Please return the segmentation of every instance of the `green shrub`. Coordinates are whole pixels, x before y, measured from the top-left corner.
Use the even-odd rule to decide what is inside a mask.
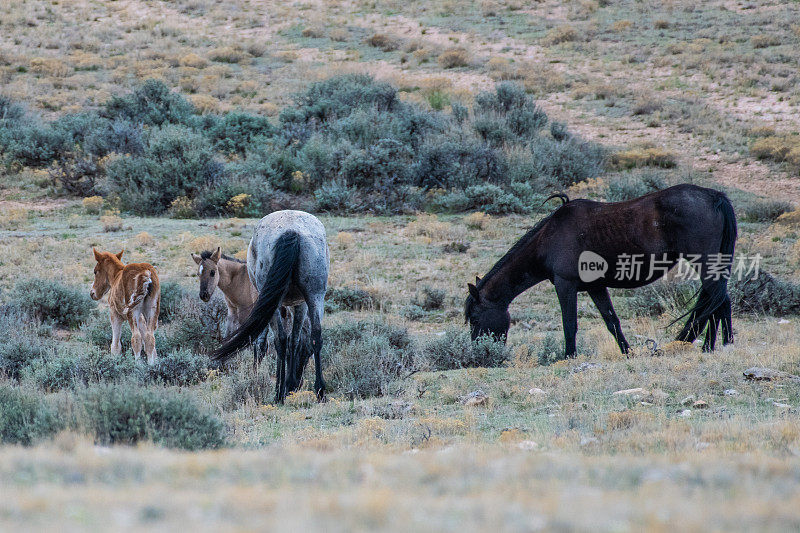
[[[99,127],[86,133],[82,146],[83,151],[98,157],[103,157],[111,153],[137,155],[143,154],[146,146],[143,129],[140,124],[120,119],[112,121],[106,121]]]
[[[617,202],[629,200],[665,188],[666,184],[660,175],[651,173],[639,173],[629,176],[619,177],[609,182],[606,187],[605,196],[606,200],[610,202]]]
[[[297,97],[297,106],[283,112],[280,117],[282,122],[289,122],[306,121],[314,119],[323,122],[348,115],[357,109],[371,108],[383,112],[390,112],[400,105],[397,95],[397,90],[389,84],[384,82],[376,82],[371,76],[362,74],[348,74],[333,77],[327,80],[314,83],[301,95]]]
[[[740,280],[735,274],[729,283],[729,292],[735,312],[741,314],[754,314],[780,316],[800,314],[800,284],[776,278],[767,272],[759,271],[758,276],[754,279],[750,276]]]
[[[149,440],[162,446],[192,450],[221,447],[225,442],[223,422],[209,409],[202,406],[189,392],[155,387],[142,387],[128,383],[114,384],[101,384],[90,386],[79,394],[80,422],[100,444],[134,444],[140,441]]]
[[[357,210],[358,205],[357,200],[358,196],[356,188],[348,186],[340,181],[333,181],[322,186],[314,192],[317,210],[322,212],[347,213]]]
[[[478,142],[459,142],[433,138],[430,142],[421,146],[411,171],[412,180],[415,185],[428,189],[457,189],[478,184],[502,183],[506,181],[508,168],[504,154],[500,151]]]
[[[428,364],[432,370],[446,370],[470,367],[496,367],[501,366],[510,358],[510,352],[502,341],[496,341],[488,336],[482,336],[473,342],[470,338],[469,332],[462,328],[449,328],[444,334],[429,341],[422,348],[421,355]]]
[[[412,321],[423,321],[429,314],[419,305],[415,303],[410,304],[405,306],[400,310],[400,315],[407,320]]]
[[[149,126],[159,126],[170,123],[188,123],[195,111],[193,105],[178,94],[172,93],[164,83],[150,78],[130,94],[123,96],[113,96],[105,105],[103,112],[104,116],[114,119],[122,119],[138,124],[143,124]]]
[[[784,213],[792,211],[793,207],[790,202],[778,200],[757,200],[746,206],[742,218],[746,222],[774,222],[778,217]]]
[[[109,351],[112,339],[112,332],[109,320],[107,316],[99,316],[85,324],[83,329],[84,339],[92,345],[104,350]],[[124,323],[121,332],[121,341],[123,353],[130,347],[131,339],[131,333],[129,327]]]
[[[416,360],[413,346],[407,329],[372,321],[344,323],[325,330],[323,336],[323,349],[322,360],[326,362],[328,387],[352,397],[361,397],[377,396],[384,393],[387,385],[415,369]]]
[[[272,373],[276,365],[274,358],[265,358],[259,366],[258,372],[253,373],[252,360],[248,358],[242,358],[241,362],[224,379],[224,392],[222,396],[224,400],[222,405],[223,409],[235,409],[241,405],[251,402],[258,406],[270,403],[274,397],[274,390]]]
[[[218,160],[207,139],[183,126],[169,125],[150,131],[145,155],[140,156],[122,156],[112,159],[106,166],[109,193],[119,197],[123,209],[142,215],[160,214],[167,210],[175,199],[182,196],[193,198],[203,187],[215,184],[222,177],[223,165]]]
[[[185,296],[181,301],[179,314],[174,317],[171,322],[158,329],[156,333],[156,347],[160,353],[168,353],[178,350],[187,350],[192,353],[202,354],[206,355],[215,349],[220,345],[224,332],[224,322],[227,315],[227,307],[222,296],[215,296],[209,303],[204,303],[193,297]]]
[[[432,288],[428,286],[424,286],[420,295],[416,297],[413,303],[417,305],[425,311],[429,311],[442,309],[444,306],[446,296],[446,292],[444,290]]]
[[[19,379],[25,369],[29,367],[35,361],[54,351],[53,342],[40,336],[29,320],[23,315],[13,309],[0,309],[0,368],[5,375],[13,379]]]
[[[56,412],[38,392],[29,390],[25,388],[12,386],[8,384],[0,384],[0,442],[7,444],[31,445],[44,438],[50,437],[63,428],[63,421],[57,416]]]
[[[161,293],[159,321],[165,323],[170,321],[176,317],[180,312],[184,297],[187,296],[187,292],[182,288],[180,284],[174,281],[167,281],[160,284]]]
[[[542,341],[536,352],[537,361],[540,366],[547,366],[556,362],[564,359],[564,347],[562,342],[556,334],[548,333]]]
[[[529,145],[530,165],[533,175],[546,182],[562,186],[568,186],[600,175],[604,169],[606,157],[606,152],[600,145],[585,141],[576,136],[572,135],[561,141],[541,136],[533,140]]]
[[[85,288],[74,286],[68,286],[54,280],[29,278],[19,281],[9,295],[10,303],[30,316],[39,320],[51,322],[63,327],[74,328],[85,322],[90,316],[92,311],[96,306],[95,302],[91,300]]]
[[[40,124],[30,124],[8,129],[1,139],[0,151],[6,163],[34,167],[44,167],[65,154],[72,148],[69,137],[66,133],[49,126]]]
[[[7,126],[11,126],[21,123],[26,117],[26,111],[24,106],[14,101],[10,98],[5,96],[0,96],[0,128]]]
[[[496,85],[494,92],[481,92],[475,99],[475,106],[476,124],[480,123],[481,117],[484,121],[489,117],[496,117],[501,121],[491,130],[495,132],[489,136],[499,141],[504,140],[510,135],[525,139],[530,139],[546,126],[548,119],[546,114],[525,91],[522,86],[511,82],[502,82]],[[486,132],[480,136],[486,138]],[[508,135],[502,131],[506,129]]]
[[[377,308],[379,303],[371,294],[362,289],[350,287],[338,287],[336,288],[330,288],[325,295],[326,312],[334,312],[342,310],[354,311],[369,310]]]
[[[192,105],[158,81],[149,80],[129,94],[111,98],[99,114],[92,112],[66,115],[50,124],[39,123],[9,102],[3,104],[9,118],[0,118],[0,157],[9,164],[41,166],[57,161],[51,176],[66,192],[76,195],[99,195],[117,199],[119,208],[141,215],[159,215],[180,198],[185,216],[258,216],[278,205],[305,208],[312,191],[317,210],[343,213],[365,211],[380,214],[409,213],[423,208],[430,189],[444,189],[452,193],[439,208],[456,212],[477,204],[492,213],[523,212],[530,207],[531,190],[543,191],[566,186],[595,176],[604,169],[605,151],[570,134],[562,123],[551,123],[549,135],[544,131],[548,118],[521,86],[504,81],[475,99],[474,113],[455,101],[448,112],[441,96],[431,92],[430,106],[399,100],[396,87],[366,75],[342,75],[312,84],[282,111],[275,126],[266,118],[238,111],[224,115],[196,114]],[[229,209],[229,199],[240,194],[248,194],[247,211]],[[471,197],[465,197],[460,191],[472,187]],[[492,184],[503,189],[479,189]],[[234,156],[226,163],[219,156]]]
[[[184,386],[196,384],[204,380],[208,373],[209,361],[208,357],[204,355],[198,355],[187,349],[180,349],[169,352],[165,355],[160,354],[155,365],[147,367],[147,375],[148,379],[159,383]]]
[[[266,117],[239,112],[231,112],[221,117],[212,119],[211,124],[206,125],[203,131],[217,150],[227,154],[234,154],[244,155],[250,144],[260,137],[264,138],[269,137],[274,133],[275,129]]]
[[[461,191],[452,191],[436,198],[433,205],[436,209],[448,212],[481,211],[488,214],[499,215],[511,213],[522,213],[527,211],[528,207],[516,196],[493,184],[472,185]]]
[[[72,389],[77,386],[100,382],[117,381],[129,378],[136,373],[137,367],[130,353],[125,352],[118,356],[110,354],[108,344],[103,348],[92,346],[84,348],[60,347],[55,354],[34,360],[30,366],[26,369],[25,374],[40,388],[47,391],[56,391],[64,389]]]
[[[79,152],[66,154],[58,160],[54,162],[47,171],[53,184],[67,194],[83,198],[97,195],[97,186],[103,177],[102,169],[96,158]]]
[[[550,133],[552,138],[557,141],[563,141],[567,140],[571,137],[571,133],[568,130],[567,125],[563,122],[555,121],[551,121],[550,126]]]

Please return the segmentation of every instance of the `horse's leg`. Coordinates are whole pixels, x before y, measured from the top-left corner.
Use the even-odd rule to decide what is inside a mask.
[[[305,361],[302,360],[303,356],[302,350],[303,338],[302,328],[307,316],[307,305],[303,303],[294,307],[294,314],[290,339],[289,356],[287,382],[287,391],[293,392],[299,389],[302,384],[302,373]]]
[[[261,357],[259,357],[259,352],[261,344],[261,340],[263,336],[263,333],[253,344],[253,370],[254,374],[257,374],[260,361],[261,361]]]
[[[140,331],[138,325],[140,314],[139,310],[132,310],[128,312],[128,320],[132,335],[131,342],[132,349],[135,361],[137,361],[140,357],[143,345],[143,339]]]
[[[324,289],[321,294],[312,295],[306,295],[306,301],[308,305],[308,311],[311,322],[311,334],[312,344],[315,361],[315,380],[314,389],[317,395],[319,402],[323,400],[326,386],[322,373],[321,355],[322,343],[322,327],[321,327],[324,311]]]
[[[274,330],[276,334],[274,340],[277,358],[276,371],[276,384],[275,403],[283,403],[285,396],[285,366],[287,337],[283,325],[283,321],[279,311],[274,314],[272,321]]]
[[[696,302],[684,326],[676,338],[677,341],[693,342],[702,334],[708,324],[716,335],[716,327],[711,327],[715,319],[715,314],[719,307],[712,309],[713,301],[713,296],[718,287],[714,286],[725,281],[711,279],[706,275],[707,269],[706,265],[702,263],[700,273],[702,284],[701,289]],[[704,342],[704,350],[709,346],[710,342]],[[726,290],[724,286],[721,290]]]
[[[607,288],[602,288],[589,291],[589,295],[600,312],[607,328],[615,339],[620,349],[623,354],[628,354],[630,347],[622,332],[621,325],[613,307]]]
[[[702,348],[702,352],[713,352],[715,348],[717,334],[719,327],[721,318],[720,309],[714,311],[708,321],[708,326]]]
[[[239,325],[235,315],[229,307],[225,323],[226,327],[225,334],[225,338],[228,338],[238,329]]]
[[[562,316],[562,322],[565,340],[565,357],[569,358],[577,356],[576,344],[577,326],[577,288],[575,283],[559,277],[554,277],[554,284],[559,300]]]
[[[722,325],[723,345],[733,343],[732,308],[730,297],[726,293],[726,297],[721,307],[720,306],[722,317]]]
[[[144,313],[138,314],[138,326],[139,332],[143,341],[144,349],[147,359],[147,363],[151,365],[155,364],[156,353],[155,352],[155,341],[153,333],[150,331],[147,318]]]
[[[110,309],[110,319],[112,331],[112,342],[110,348],[112,355],[120,355],[122,350],[121,345],[121,330],[124,318],[124,317],[118,314],[114,311]]]

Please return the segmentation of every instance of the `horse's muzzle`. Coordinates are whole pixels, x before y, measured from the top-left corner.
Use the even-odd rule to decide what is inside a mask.
[[[200,299],[204,302],[208,302],[210,299],[210,297],[211,295],[207,293],[200,293],[199,295]]]

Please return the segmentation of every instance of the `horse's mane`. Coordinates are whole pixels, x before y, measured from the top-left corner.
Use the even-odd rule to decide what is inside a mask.
[[[245,263],[245,261],[229,256],[223,253],[220,258],[239,263]],[[200,253],[200,255],[203,260],[209,259],[214,252],[209,250],[205,250]]]
[[[478,289],[482,288],[486,281],[499,271],[511,258],[515,256],[517,252],[529,244],[544,226],[552,217],[555,211],[542,219],[516,242],[495,264],[480,281],[477,285]]]
[[[490,278],[491,278],[513,257],[523,248],[529,244],[558,210],[556,209],[538,222],[513,245],[476,284],[476,288],[480,290]],[[468,317],[471,309],[474,304],[474,300],[472,296],[468,294],[465,304],[465,317]],[[563,203],[562,206],[568,202],[568,197],[565,202],[566,195],[555,195],[550,198],[561,198]]]

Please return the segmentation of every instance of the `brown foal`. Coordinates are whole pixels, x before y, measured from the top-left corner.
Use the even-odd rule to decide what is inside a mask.
[[[100,300],[107,292],[112,332],[111,352],[115,355],[122,353],[120,337],[123,320],[128,319],[132,334],[131,344],[135,358],[139,359],[143,346],[147,357],[148,364],[154,364],[157,357],[154,334],[158,325],[158,317],[160,309],[160,285],[157,271],[152,265],[145,263],[133,263],[125,265],[121,260],[123,251],[116,254],[98,251],[93,248],[94,257],[97,263],[94,269],[95,278],[89,294],[93,300]]]

